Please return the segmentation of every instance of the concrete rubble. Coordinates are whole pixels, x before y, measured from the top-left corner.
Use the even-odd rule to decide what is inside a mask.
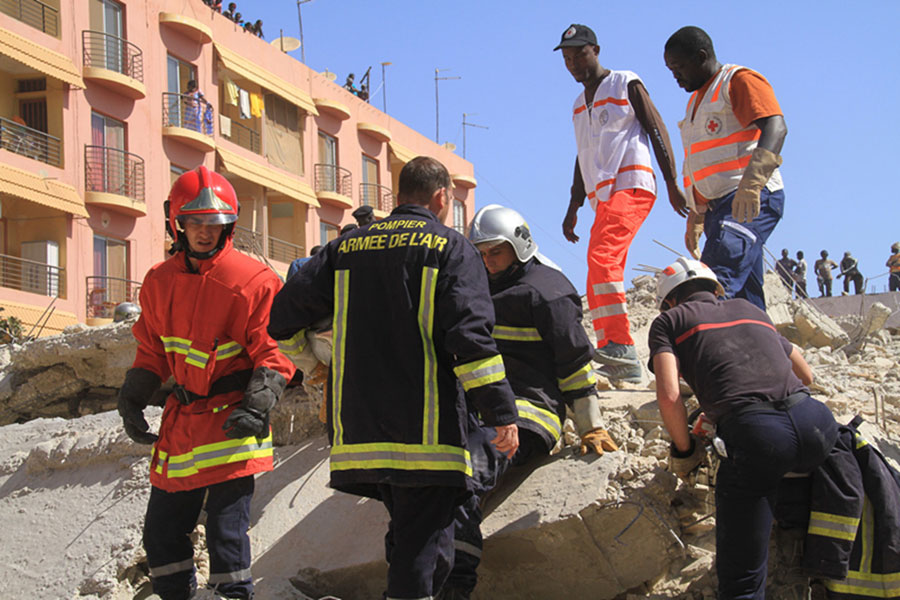
[[[148,593],[147,567],[141,546],[141,524],[148,494],[148,448],[130,443],[114,410],[116,392],[135,354],[128,323],[74,331],[19,346],[0,346],[0,472],[0,516],[6,532],[0,549],[0,597],[112,599],[145,598]],[[488,500],[484,556],[476,598],[600,598],[715,598],[713,493],[703,481],[688,487],[664,470],[668,444],[654,400],[650,373],[642,384],[601,391],[606,422],[622,451],[601,456],[578,457],[571,423],[567,423],[566,446],[530,471],[515,471]],[[260,599],[303,599],[331,593],[346,600],[381,597],[386,570],[382,545],[388,517],[381,504],[327,489],[328,449],[323,426],[316,420],[322,388],[291,387],[274,414],[277,469],[258,478],[252,511],[253,570]],[[900,460],[900,336],[883,329],[885,311],[876,307],[858,318],[833,320],[786,294],[779,281],[767,279],[770,314],[781,332],[801,348],[817,375],[812,391],[845,422],[859,412],[867,421],[862,430],[892,461]],[[646,333],[656,313],[653,277],[637,277],[626,296],[640,356],[647,361]],[[201,582],[207,573],[202,525],[195,536]],[[161,410],[151,407],[147,412],[152,428],[157,427]]]

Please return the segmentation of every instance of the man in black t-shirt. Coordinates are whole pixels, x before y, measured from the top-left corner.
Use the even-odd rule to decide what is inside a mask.
[[[769,536],[773,519],[773,504],[779,482],[786,473],[808,473],[824,461],[837,438],[837,425],[827,406],[810,397],[807,387],[812,381],[811,370],[796,348],[778,334],[766,313],[744,299],[720,300],[723,291],[713,272],[700,261],[681,258],[659,274],[657,301],[662,313],[654,320],[649,333],[650,368],[656,375],[657,401],[664,424],[672,439],[669,469],[684,477],[700,464],[705,452],[700,441],[689,433],[685,407],[679,389],[679,372],[693,389],[706,416],[717,426],[717,434],[724,442],[727,456],[723,458],[716,477],[716,562],[720,598],[764,599]]]

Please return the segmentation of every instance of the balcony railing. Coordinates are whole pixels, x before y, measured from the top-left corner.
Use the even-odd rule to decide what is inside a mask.
[[[304,248],[301,246],[293,244],[289,242],[277,239],[270,236],[268,239],[268,257],[283,263],[289,263],[298,258],[304,256],[303,252]]]
[[[335,165],[321,164],[315,164],[315,191],[320,192],[324,191],[337,193],[347,197],[352,197],[352,176],[349,170]]]
[[[391,212],[395,206],[395,199],[391,189],[383,185],[370,183],[360,183],[360,204],[370,206],[376,210],[384,212]]]
[[[14,153],[22,155],[57,167],[61,166],[61,144],[60,139],[48,134],[4,118],[0,117],[0,147]]]
[[[129,280],[122,278],[103,276],[87,276],[86,281],[86,312],[87,318],[113,318],[114,307],[123,302],[131,302],[139,305],[139,293],[141,282]]]
[[[189,94],[179,94],[165,92],[162,97],[163,127],[180,127],[196,131],[208,136],[213,136],[214,111],[212,105],[204,99],[195,97]]]
[[[143,58],[141,49],[126,40],[110,34],[96,31],[84,30],[83,35],[83,66],[88,67],[95,67],[104,68],[128,76],[143,83]]]
[[[99,146],[85,145],[85,170],[86,192],[102,192],[121,195],[144,203],[145,193],[145,174],[144,159],[134,154],[114,148]]]
[[[0,283],[3,287],[53,297],[66,298],[66,285],[65,270],[59,267],[17,257],[0,254]]]
[[[240,146],[258,154],[261,154],[260,134],[254,130],[247,127],[239,123],[232,118],[230,121],[230,131],[226,133],[222,128],[220,123],[220,134],[225,138]]]
[[[233,244],[236,249],[249,254],[258,254],[261,248],[261,244],[262,234],[241,226],[236,226],[233,240]]]
[[[57,9],[45,4],[39,0],[0,0],[0,11],[24,23],[57,38],[59,29],[59,13]]]

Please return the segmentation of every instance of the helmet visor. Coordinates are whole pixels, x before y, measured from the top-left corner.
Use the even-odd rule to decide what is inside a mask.
[[[203,225],[208,225],[229,224],[237,221],[237,215],[232,214],[214,213],[208,213],[204,214],[178,215],[177,220],[183,228],[186,224]]]

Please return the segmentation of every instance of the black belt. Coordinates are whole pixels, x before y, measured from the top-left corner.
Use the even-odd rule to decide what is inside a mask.
[[[203,396],[192,392],[181,385],[177,384],[174,385],[173,392],[180,403],[186,406],[191,404],[195,401],[223,394],[246,389],[252,375],[253,369],[246,369],[229,374],[218,379],[212,384],[207,395]]]
[[[800,391],[790,395],[782,400],[774,401],[767,401],[759,402],[744,406],[723,416],[718,422],[719,425],[723,425],[728,421],[736,417],[759,412],[783,412],[788,410],[801,402],[810,396],[807,391]]]

